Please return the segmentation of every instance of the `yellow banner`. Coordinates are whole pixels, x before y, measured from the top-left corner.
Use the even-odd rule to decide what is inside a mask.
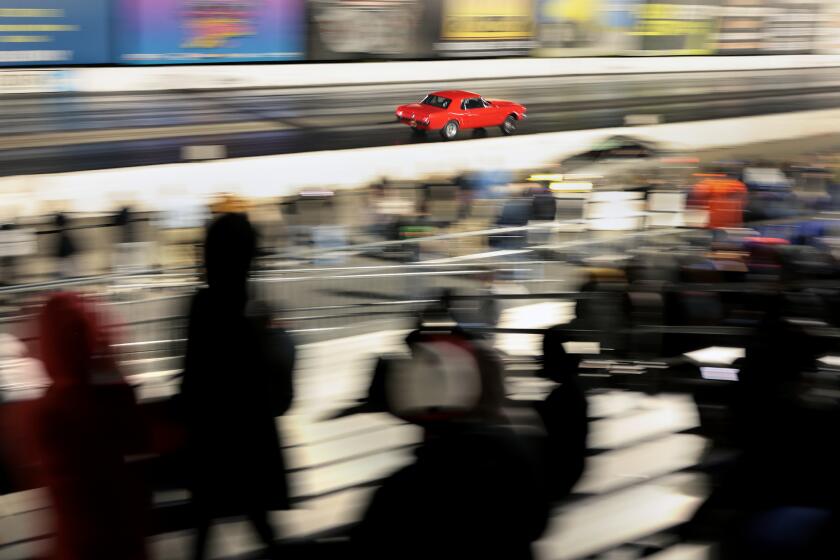
[[[650,3],[639,7],[635,29],[629,34],[647,39],[643,50],[665,55],[694,54],[712,54],[714,50],[714,39],[718,26],[716,6],[709,4],[700,4]]]
[[[445,40],[487,40],[510,39],[532,39],[534,34],[533,0],[444,0],[443,17],[441,38]]]

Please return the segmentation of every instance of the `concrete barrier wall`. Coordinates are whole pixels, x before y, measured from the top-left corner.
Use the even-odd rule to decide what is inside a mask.
[[[542,77],[549,76],[712,71],[742,71],[776,69],[840,67],[840,55],[771,55],[765,56],[701,57],[575,58],[524,58],[428,61],[403,61],[356,63],[150,67],[78,68],[55,70],[0,70],[0,94],[64,91],[86,93],[98,93],[248,88],[264,88],[456,81],[518,77]]]

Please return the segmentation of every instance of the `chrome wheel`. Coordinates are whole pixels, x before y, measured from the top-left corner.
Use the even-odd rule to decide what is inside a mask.
[[[441,133],[444,139],[449,140],[454,139],[458,132],[458,125],[456,121],[451,121],[442,129]]]
[[[512,116],[508,116],[505,120],[501,127],[502,131],[505,135],[509,135],[513,134],[516,130],[516,119]]]

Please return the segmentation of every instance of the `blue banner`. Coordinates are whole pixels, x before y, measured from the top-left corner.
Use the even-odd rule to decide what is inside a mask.
[[[164,64],[230,62],[268,62],[303,59],[304,53],[304,0],[119,0],[115,32],[118,38],[118,63],[141,64]]]
[[[109,23],[109,0],[0,0],[0,66],[26,66],[82,64],[98,64],[111,62],[108,33]]]

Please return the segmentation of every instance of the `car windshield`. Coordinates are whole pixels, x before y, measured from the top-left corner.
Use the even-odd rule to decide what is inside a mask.
[[[446,109],[450,104],[451,100],[447,98],[430,94],[425,97],[421,102],[422,104],[434,106],[440,108]]]

